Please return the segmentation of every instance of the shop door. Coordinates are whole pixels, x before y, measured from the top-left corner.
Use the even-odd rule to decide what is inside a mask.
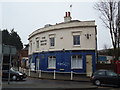
[[[92,72],[92,55],[86,55],[86,73],[88,77],[91,76]]]

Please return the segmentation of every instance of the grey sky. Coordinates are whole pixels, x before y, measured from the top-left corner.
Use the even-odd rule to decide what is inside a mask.
[[[93,9],[94,3],[95,2],[5,2],[0,4],[0,9],[2,13],[2,28],[0,29],[6,29],[4,28],[10,29],[14,28],[16,32],[17,31],[21,38],[24,44],[27,44],[28,42],[28,35],[34,31],[39,28],[44,27],[45,24],[54,24],[58,23],[63,22],[65,13],[67,11],[71,9],[69,7],[72,3],[72,10],[71,8],[72,15],[72,19],[75,20],[79,20],[83,21],[90,20],[95,20],[96,22],[98,33],[98,49],[102,49],[104,46],[105,43],[108,47],[112,47],[111,42],[108,30],[104,30],[107,29],[103,27],[102,21],[98,18],[99,16],[97,12]]]

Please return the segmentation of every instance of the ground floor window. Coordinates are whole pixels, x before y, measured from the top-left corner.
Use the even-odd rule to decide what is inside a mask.
[[[56,57],[54,56],[49,56],[48,59],[48,68],[52,68],[55,69],[56,67]]]
[[[83,67],[83,63],[82,56],[80,55],[73,55],[71,58],[71,69],[82,69]]]

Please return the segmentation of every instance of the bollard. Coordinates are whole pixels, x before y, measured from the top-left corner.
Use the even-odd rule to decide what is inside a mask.
[[[24,73],[24,68],[22,68],[22,72]]]
[[[55,78],[55,69],[54,71],[54,80]]]
[[[28,75],[29,77],[30,75],[30,70],[29,68]]]
[[[21,73],[22,72],[22,68],[20,68]]]
[[[26,75],[26,69],[24,67],[24,72]]]
[[[39,70],[39,78],[41,78],[41,70]]]
[[[73,71],[71,71],[71,80],[73,80]]]
[[[19,67],[19,71],[21,71],[21,67]]]
[[[25,73],[25,69],[23,67],[23,73]]]

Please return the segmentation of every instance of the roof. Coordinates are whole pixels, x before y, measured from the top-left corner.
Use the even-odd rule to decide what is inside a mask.
[[[96,27],[95,22],[95,20],[87,21],[71,20],[72,21],[68,22],[57,23],[54,25],[50,25],[46,27],[40,28],[36,30],[30,34],[28,40],[35,35],[39,33],[47,32],[53,30],[58,30],[62,29],[71,28],[84,27]]]

